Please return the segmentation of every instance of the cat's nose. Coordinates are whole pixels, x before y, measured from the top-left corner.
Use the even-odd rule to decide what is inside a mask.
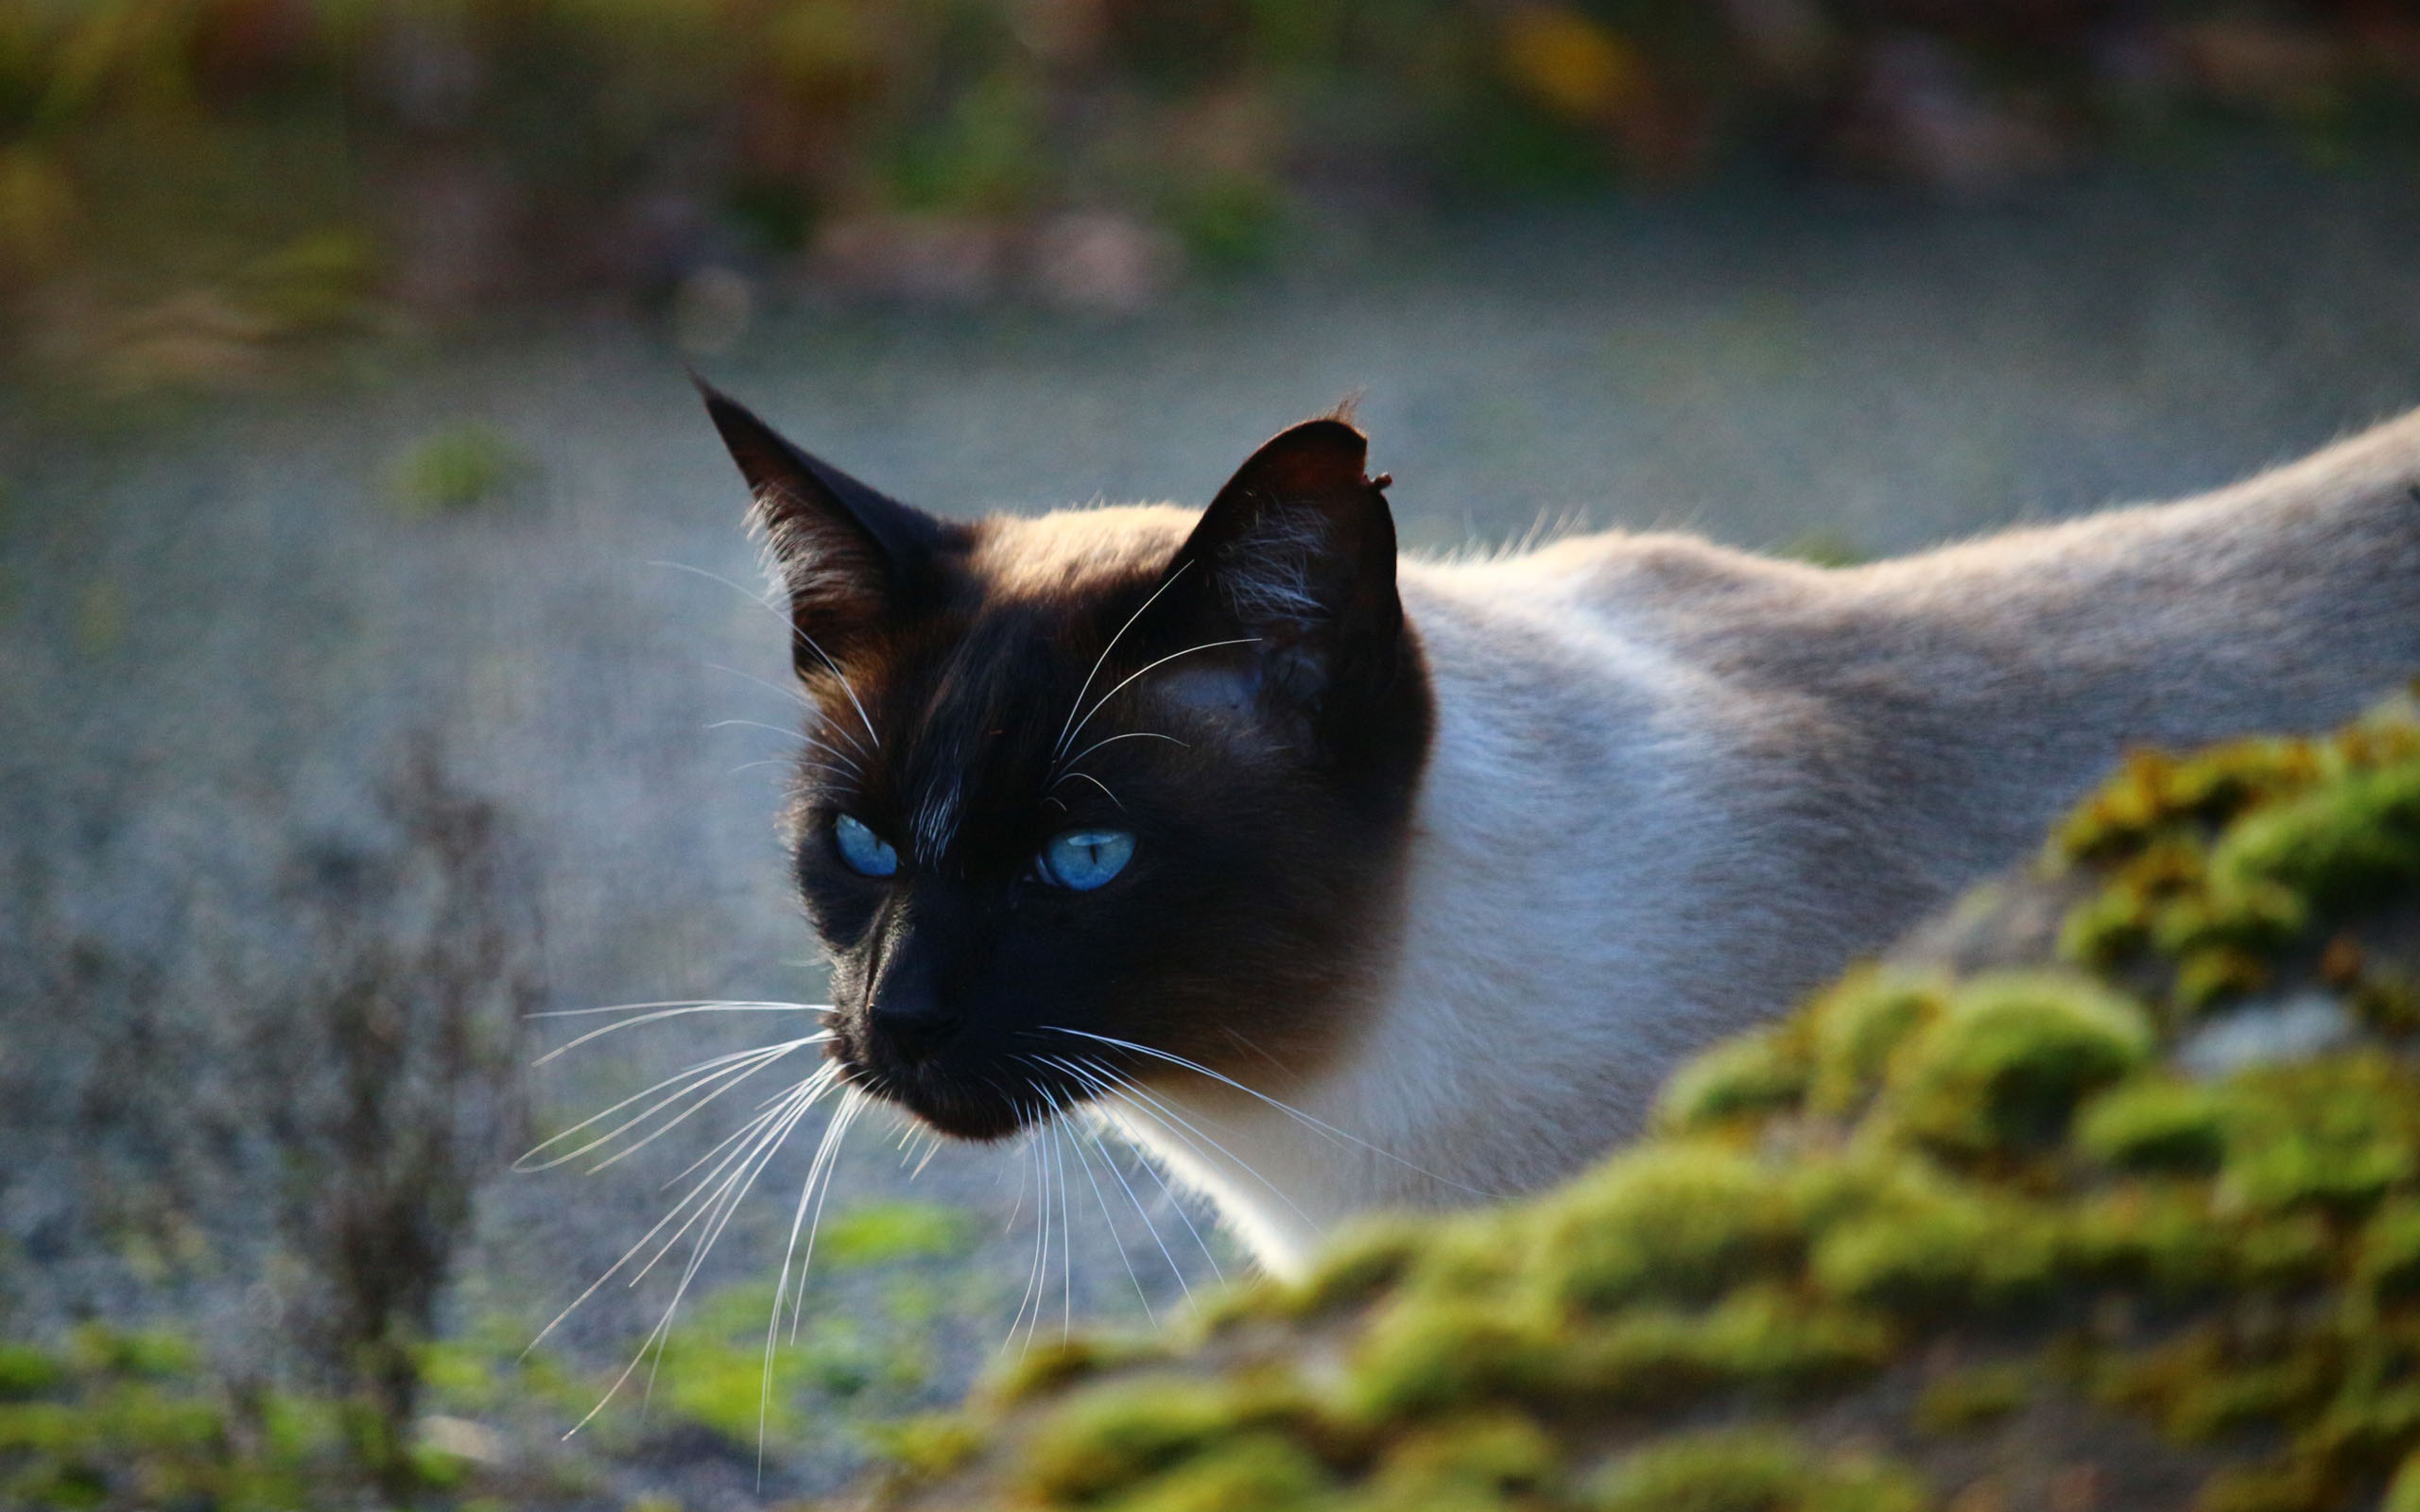
[[[884,971],[870,1003],[868,1016],[873,1033],[884,1048],[909,1064],[923,1063],[938,1052],[955,1033],[958,1018],[946,1007],[928,972],[904,964]]]

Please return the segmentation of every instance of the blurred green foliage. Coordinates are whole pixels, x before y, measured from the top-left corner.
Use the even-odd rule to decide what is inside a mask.
[[[229,1510],[306,1505],[314,1483],[341,1462],[343,1439],[335,1405],[264,1387],[234,1389],[206,1371],[191,1340],[171,1332],[126,1332],[87,1324],[52,1348],[19,1342],[0,1344],[0,1504],[72,1508],[126,1505],[194,1505]]]
[[[873,292],[978,296],[1007,290],[1120,306],[1150,297],[1183,261],[1212,269],[1270,258],[1286,231],[1369,207],[1687,178],[1743,152],[1973,190],[2050,169],[2119,135],[2215,113],[2265,119],[2332,155],[2360,133],[2407,129],[2420,99],[2420,25],[2401,8],[2336,0],[1921,4],[1914,0],[0,0],[0,307],[29,351],[84,356],[120,385],[255,379],[278,344],[373,320],[377,309],[455,311],[504,297],[584,290],[669,291],[701,266],[735,262]]]
[[[500,502],[535,473],[536,464],[521,447],[492,426],[474,422],[442,428],[421,438],[400,455],[393,468],[392,488],[399,504],[409,513],[433,515],[469,512]]]
[[[764,1445],[782,1457],[806,1447],[856,1458],[922,1443],[932,1457],[956,1441],[950,1422],[912,1416],[931,1405],[939,1330],[964,1327],[994,1299],[956,1292],[944,1306],[920,1270],[964,1255],[970,1237],[964,1213],[930,1204],[874,1203],[834,1215],[818,1248],[817,1275],[838,1279],[879,1271],[872,1307],[838,1308],[819,1286],[795,1334],[786,1311],[770,1350],[771,1282],[746,1282],[693,1299],[668,1334],[662,1360],[643,1363],[621,1393],[626,1400],[655,1366],[647,1413],[609,1411],[570,1447],[559,1438],[613,1390],[616,1368],[575,1364],[552,1348],[531,1349],[527,1316],[492,1314],[414,1351],[426,1408],[406,1452],[409,1502],[449,1506],[592,1504],[600,1469],[591,1455],[641,1465],[664,1435],[701,1429],[739,1458]],[[232,1376],[185,1331],[86,1325],[46,1341],[0,1336],[0,1506],[74,1508],[171,1506],[224,1512],[354,1504],[370,1481],[361,1463],[356,1404],[331,1391]]]

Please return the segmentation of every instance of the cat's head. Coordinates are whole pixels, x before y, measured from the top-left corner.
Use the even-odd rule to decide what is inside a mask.
[[[1426,672],[1396,592],[1396,537],[1380,479],[1364,476],[1365,437],[1337,418],[1301,423],[1262,446],[1201,511],[1133,507],[949,523],[890,499],[793,446],[745,409],[709,389],[708,410],[755,495],[754,518],[790,600],[795,670],[812,710],[791,817],[797,885],[832,963],[833,1052],[853,1082],[960,1138],[998,1139],[1095,1092],[1096,1077],[1161,1079],[1182,1059],[1261,1087],[1313,1074],[1363,1026],[1372,978],[1389,951],[1401,851],[1432,721]]]

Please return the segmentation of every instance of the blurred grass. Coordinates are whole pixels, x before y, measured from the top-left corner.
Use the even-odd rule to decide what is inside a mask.
[[[834,1213],[816,1257],[817,1297],[795,1339],[785,1322],[778,1349],[767,1354],[771,1280],[745,1281],[692,1298],[666,1340],[659,1372],[643,1364],[588,1431],[568,1444],[557,1437],[614,1390],[618,1366],[576,1361],[550,1344],[532,1349],[527,1316],[488,1314],[414,1349],[426,1400],[409,1453],[409,1501],[452,1506],[592,1504],[600,1473],[645,1463],[666,1443],[699,1434],[733,1464],[753,1461],[761,1431],[777,1465],[806,1450],[856,1463],[880,1452],[899,1423],[934,1405],[938,1333],[964,1327],[994,1300],[938,1287],[972,1243],[964,1212],[923,1202],[872,1202]],[[181,1325],[130,1329],[87,1324],[47,1340],[0,1336],[0,1505],[73,1508],[142,1505],[209,1507],[220,1511],[346,1504],[356,1479],[354,1404],[322,1384],[232,1375]],[[836,1309],[823,1290],[874,1280],[867,1304]]]
[[[115,388],[254,384],[279,369],[285,349],[334,333],[462,315],[508,299],[591,292],[669,300],[699,273],[723,269],[841,292],[961,300],[1010,295],[1119,310],[1149,302],[1184,271],[1253,266],[1342,217],[1503,197],[1671,184],[1740,161],[1883,176],[1949,193],[1992,192],[2107,148],[2221,118],[2260,120],[2330,162],[2420,121],[2420,18],[2355,0],[1920,4],[1854,0],[0,0],[0,330],[38,363],[78,365]]]
[[[536,475],[537,464],[525,449],[492,426],[469,421],[428,434],[403,452],[393,466],[390,489],[400,507],[412,515],[465,514],[504,501]]]

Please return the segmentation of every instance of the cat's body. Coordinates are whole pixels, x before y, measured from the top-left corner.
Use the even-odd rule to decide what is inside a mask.
[[[1098,696],[1063,689],[1087,662],[1132,679],[1117,788],[1082,824],[1132,826],[1134,856],[1171,855],[1170,879],[1139,870],[1117,939],[1201,911],[1234,910],[1194,947],[1172,938],[1049,994],[1002,988],[1000,930],[1053,963],[1054,909],[1082,902],[958,880],[937,850],[921,883],[912,856],[862,925],[808,897],[836,953],[836,1003],[859,1003],[861,1037],[839,1052],[874,1090],[891,1093],[920,1074],[883,1050],[888,974],[928,890],[983,917],[932,950],[982,964],[915,1003],[947,1019],[952,1085],[1080,1061],[1030,1100],[1036,1111],[1086,1095],[1213,1198],[1269,1266],[1295,1270],[1321,1235],[1355,1213],[1530,1190],[1569,1174],[1632,1132],[1678,1057],[1772,1013],[2025,849],[2126,747],[2332,722],[2420,665],[2420,415],[2232,490],[1844,571],[1772,561],[1680,537],[1600,535],[1464,564],[1403,561],[1392,576],[1407,630],[1367,603],[1386,507],[1334,421],[1288,433],[1246,467],[1199,528],[1190,510],[1100,510],[984,524],[941,553],[962,589],[948,620],[898,739],[951,725],[946,706],[1006,603],[1051,606],[1019,666],[1045,733]],[[1121,652],[1115,630],[1192,592],[1184,635]],[[999,1128],[908,1088],[899,1098],[943,1126],[987,1138]],[[1265,840],[1217,863],[1190,836],[1267,820]],[[1269,876],[1219,877],[1298,832],[1318,836]],[[1003,677],[984,706],[999,740],[1020,679]],[[1289,819],[1290,783],[1323,795]],[[795,595],[812,553],[785,552]],[[817,690],[840,729],[842,688]],[[1030,804],[1022,778],[991,801]]]

